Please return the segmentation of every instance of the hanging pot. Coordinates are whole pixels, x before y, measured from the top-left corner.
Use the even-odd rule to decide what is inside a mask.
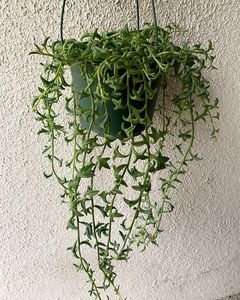
[[[95,110],[97,117],[94,121],[92,125],[91,130],[101,136],[104,136],[104,130],[103,125],[107,109],[108,118],[109,122],[109,126],[107,134],[115,138],[122,138],[127,137],[122,127],[126,128],[130,127],[130,123],[125,120],[129,115],[129,111],[128,108],[120,109],[116,109],[115,105],[111,99],[111,94],[114,90],[109,87],[107,87],[110,96],[105,107],[103,104],[95,103]],[[80,68],[78,65],[71,66],[72,84],[73,91],[76,102],[81,111],[90,110],[92,106],[92,101],[90,96],[80,97],[81,91],[82,90],[87,87],[87,82],[82,76]],[[154,98],[149,100],[147,99],[142,99],[142,101],[136,101],[130,100],[130,104],[138,110],[144,107],[146,101],[148,101],[147,109],[147,113],[150,120],[152,120],[153,115],[159,91],[160,79],[157,79],[152,82],[152,86],[156,91]],[[83,114],[80,114],[80,122],[82,127],[86,129],[90,128],[91,117],[84,117]],[[139,135],[145,128],[144,124],[136,124],[132,134]],[[121,90],[121,94],[120,98],[122,103],[126,105],[127,93],[127,87],[125,90]],[[93,96],[96,89],[97,83],[92,86]],[[141,118],[144,118],[146,112],[143,110],[140,114]],[[94,102],[94,95],[93,100]]]
[[[90,129],[102,137],[106,133],[101,125],[104,121],[105,116],[107,111],[109,123],[108,134],[115,138],[124,138],[126,134],[123,129],[130,127],[131,123],[123,120],[129,116],[129,112],[128,108],[120,109],[116,109],[116,108],[110,96],[108,101],[106,102],[106,106],[96,103],[95,107],[95,111],[98,117],[93,123]],[[87,87],[87,81],[82,77],[80,67],[77,65],[73,65],[71,68],[73,93],[79,108],[90,109],[92,105],[91,97],[81,97],[79,92],[83,89]],[[152,119],[156,103],[160,85],[161,77],[152,82],[152,86],[156,91],[155,95],[149,99],[141,99],[141,101],[134,101],[130,100],[130,104],[134,107],[139,110],[144,107],[147,100],[148,102],[147,109],[147,113],[150,120]],[[85,118],[81,113],[80,120],[81,126],[84,128],[90,128],[91,118]],[[154,0],[152,0],[152,7],[154,24],[156,31],[156,45],[158,44],[157,23],[156,13],[155,9]],[[144,124],[135,124],[135,127],[133,131],[133,135],[139,135],[145,128]],[[137,25],[137,29],[140,30],[139,2],[140,1],[136,0],[136,7]],[[127,87],[125,90],[121,90],[121,102],[126,105],[127,97]],[[61,19],[61,25],[60,32],[62,43],[63,41],[63,25],[64,5],[63,7]],[[140,118],[144,118],[146,111],[143,110],[140,114]],[[94,95],[94,88],[96,91],[97,81],[96,84],[91,87]],[[111,93],[111,89],[109,86],[109,96]],[[128,85],[131,91],[131,84]]]

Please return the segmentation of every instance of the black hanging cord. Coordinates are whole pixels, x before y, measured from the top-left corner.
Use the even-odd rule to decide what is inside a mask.
[[[152,7],[153,15],[155,30],[156,34],[155,36],[156,46],[158,43],[158,27],[156,13],[155,4],[154,0],[152,0]]]
[[[63,0],[62,8],[61,13],[60,31],[60,36],[62,44],[64,42],[63,33],[63,25],[65,9],[66,4],[66,0]],[[156,13],[155,5],[154,0],[150,0],[152,1],[152,9],[153,13],[154,23],[156,34],[156,44],[158,44],[158,27]],[[139,8],[139,0],[136,0],[137,19],[137,28],[139,31],[140,27],[140,23]]]
[[[137,28],[139,31],[140,27],[140,22],[139,7],[139,2],[140,1],[136,0],[136,4],[137,16]]]
[[[62,44],[64,42],[63,33],[63,27],[64,15],[66,3],[66,0],[63,0],[62,8],[61,12],[61,16],[60,29],[60,36]]]

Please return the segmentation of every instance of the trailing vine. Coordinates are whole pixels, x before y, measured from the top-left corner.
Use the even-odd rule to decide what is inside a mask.
[[[50,161],[50,172],[44,172],[46,178],[54,176],[63,189],[61,197],[70,206],[70,216],[66,228],[76,231],[76,239],[68,249],[72,252],[76,260],[74,267],[86,273],[90,287],[89,293],[97,299],[102,299],[107,289],[111,286],[118,299],[124,299],[116,282],[115,263],[120,260],[128,260],[135,244],[143,250],[151,243],[157,245],[157,239],[162,230],[161,223],[164,214],[172,211],[171,192],[180,181],[180,177],[187,172],[188,162],[201,159],[193,150],[197,122],[208,120],[212,127],[212,138],[217,133],[214,120],[219,118],[217,99],[211,99],[209,93],[210,84],[203,75],[205,70],[213,69],[212,42],[205,48],[200,44],[188,44],[177,45],[172,42],[172,37],[176,32],[176,27],[171,25],[165,28],[147,25],[141,30],[129,29],[127,26],[120,30],[100,33],[96,31],[83,35],[80,41],[73,39],[51,42],[48,38],[31,53],[44,57],[39,94],[33,99],[33,109],[42,125],[39,134],[47,134],[48,142],[43,151]],[[96,251],[98,267],[104,277],[102,281],[96,278],[94,269],[84,254],[86,248]],[[112,125],[110,101],[114,111],[124,112],[122,118],[121,129],[116,135],[112,134]],[[68,77],[75,67],[78,71],[86,85],[78,90]],[[57,142],[64,141],[71,149],[67,160],[56,153],[59,148]],[[97,188],[96,178],[102,173],[107,175],[111,188]],[[160,182],[158,200],[153,197],[156,192],[152,187],[152,182],[158,178]],[[168,91],[173,85],[173,79],[177,82],[176,90],[169,99]],[[159,100],[154,109],[154,116],[159,118],[158,124],[151,115],[158,92]],[[176,145],[170,153],[169,141]],[[90,106],[82,105],[87,98]]]

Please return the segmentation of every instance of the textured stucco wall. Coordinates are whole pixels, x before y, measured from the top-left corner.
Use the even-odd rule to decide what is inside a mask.
[[[164,223],[165,231],[160,238],[160,248],[151,247],[143,254],[134,254],[129,263],[118,266],[119,278],[123,291],[132,300],[214,300],[240,291],[240,176],[240,130],[239,126],[240,110],[240,33],[240,0],[157,0],[158,19],[162,25],[175,20],[190,31],[186,35],[194,41],[212,39],[216,48],[218,71],[211,73],[208,78],[213,82],[212,95],[221,99],[221,131],[217,143],[207,139],[209,131],[205,128],[199,133],[196,145],[204,158],[203,162],[192,164],[190,173],[183,179],[184,184],[175,195],[175,212],[168,216]],[[38,127],[31,112],[30,104],[38,83],[38,73],[40,69],[37,58],[28,56],[34,41],[39,42],[46,36],[51,35],[53,39],[58,37],[59,13],[60,1],[12,0],[0,0],[0,7],[0,138],[0,300],[88,300],[89,296],[86,292],[85,275],[77,273],[71,266],[73,259],[66,249],[71,243],[73,235],[65,230],[68,208],[61,204],[58,196],[60,189],[54,181],[46,181],[41,174],[48,163],[41,155],[44,140],[36,135]],[[134,24],[133,1],[103,1],[83,0],[81,1],[68,1],[67,16],[65,27],[66,36],[78,36],[82,31],[97,27],[117,27],[127,22]],[[146,21],[150,20],[150,0],[141,0],[141,9]]]

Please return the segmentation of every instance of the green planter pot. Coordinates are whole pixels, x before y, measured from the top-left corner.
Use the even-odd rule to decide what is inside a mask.
[[[107,101],[106,106],[108,114],[109,122],[109,130],[108,134],[114,138],[124,138],[126,135],[122,128],[123,124],[125,129],[131,125],[123,119],[128,117],[129,113],[128,109],[115,109],[115,104],[111,101]],[[85,109],[90,109],[92,105],[91,102],[91,98],[88,96],[84,97],[80,97],[79,92],[83,89],[87,87],[87,81],[82,77],[79,65],[71,65],[72,84],[74,96],[76,100],[79,107]],[[97,104],[96,109],[98,117],[93,123],[92,130],[100,136],[104,136],[104,129],[100,126],[104,122],[105,108],[103,104]],[[153,82],[154,88],[156,88],[156,94],[154,98],[149,102],[148,107],[148,115],[150,119],[152,119],[159,91],[160,79]],[[90,121],[82,115],[80,115],[80,123],[83,128],[90,128]],[[134,135],[138,135],[144,130],[145,126],[142,124],[137,124],[134,130]],[[131,101],[131,104],[138,109],[142,109],[144,105],[144,101]],[[127,89],[122,91],[122,97],[123,103],[126,103]],[[145,114],[145,112],[139,114],[143,117]],[[96,89],[96,85],[92,87],[94,93],[94,89]],[[109,86],[110,95],[112,90]]]

